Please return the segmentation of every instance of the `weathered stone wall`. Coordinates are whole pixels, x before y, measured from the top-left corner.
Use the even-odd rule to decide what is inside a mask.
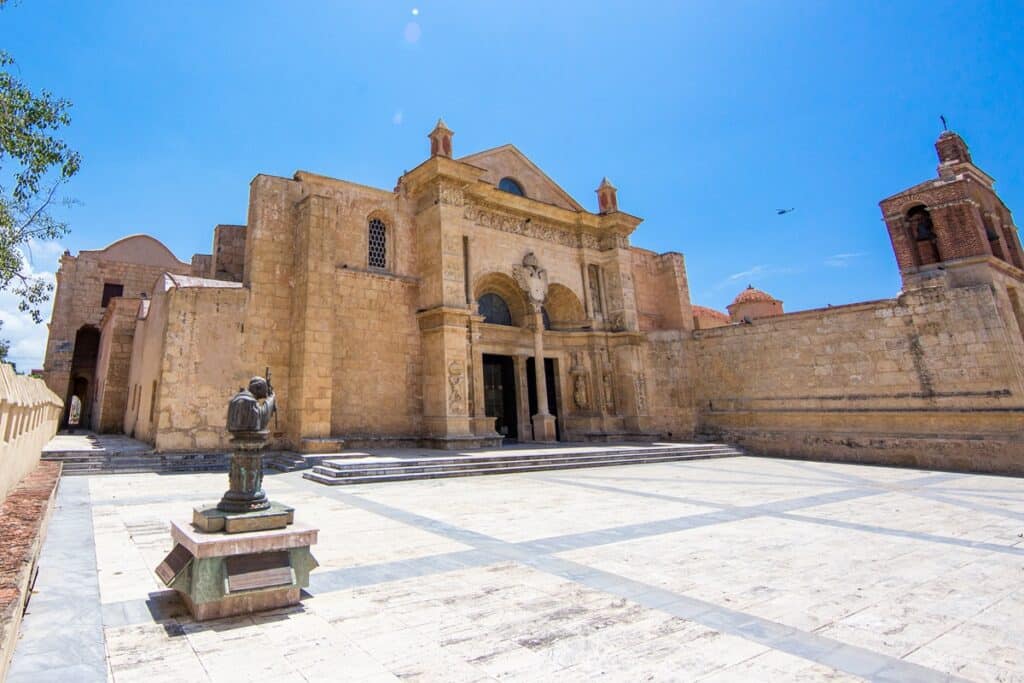
[[[100,342],[96,373],[98,379],[91,415],[91,428],[98,432],[121,432],[123,425],[125,412],[128,404],[130,364],[136,320],[141,299],[118,297],[110,301],[101,324]]]
[[[412,278],[339,269],[336,275],[335,295],[340,305],[334,316],[332,386],[331,434],[345,436],[358,435],[401,436],[420,435],[423,408],[422,399],[420,341],[415,315],[418,292],[416,281]]]
[[[644,384],[647,415],[645,423],[646,431],[662,434],[670,438],[685,439],[693,437],[697,424],[697,417],[694,401],[693,356],[692,345],[687,343],[688,331],[652,331],[646,335],[647,343],[644,347]]]
[[[1004,285],[998,283],[950,287],[939,277],[930,286],[908,291],[894,299],[798,313],[694,333],[695,392],[701,432],[734,441],[766,454],[970,470],[1024,473],[1024,341]]]
[[[197,277],[209,277],[213,267],[213,256],[209,254],[197,254],[192,255],[190,273],[190,275]]]
[[[240,287],[182,286],[167,291],[167,317],[156,408],[157,431],[154,446],[157,451],[184,451],[227,448],[226,415],[228,401],[239,388],[247,385],[250,377],[264,370],[258,358],[248,358],[241,355],[242,327],[247,292]],[[276,390],[277,377],[271,377]]]
[[[222,280],[242,282],[245,259],[245,242],[246,226],[230,225],[217,225],[214,230],[213,253],[207,270],[199,276]]]
[[[633,274],[638,320],[641,331],[673,329],[678,330],[682,329],[689,330],[693,328],[693,317],[683,256],[674,252],[659,254],[648,250],[632,247],[630,251],[633,263]]]
[[[0,365],[0,447],[0,503],[4,500],[9,492],[39,463],[42,448],[56,433],[63,410],[63,403],[55,393],[48,389],[41,379],[16,374],[11,365],[4,363]]]
[[[102,250],[83,251],[76,257],[67,253],[61,258],[45,356],[43,378],[47,385],[63,399],[69,395],[69,384],[76,334],[85,325],[98,328],[104,313],[102,302],[104,283],[123,284],[123,297],[138,297],[143,293],[152,293],[155,283],[164,272],[187,274],[191,273],[191,265],[179,261],[158,241],[143,234],[121,239]],[[95,392],[91,386],[87,403],[91,403]],[[89,377],[90,385],[94,384],[93,377]]]

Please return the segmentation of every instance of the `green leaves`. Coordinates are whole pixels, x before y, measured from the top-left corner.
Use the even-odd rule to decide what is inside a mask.
[[[0,50],[0,290],[10,290],[21,299],[19,309],[30,314],[36,324],[42,321],[40,306],[49,299],[54,285],[32,275],[25,258],[30,240],[49,241],[61,238],[68,233],[67,224],[50,213],[56,205],[69,203],[57,196],[58,189],[79,171],[81,159],[57,134],[70,123],[70,102],[56,97],[45,90],[36,95],[15,76],[13,58]]]

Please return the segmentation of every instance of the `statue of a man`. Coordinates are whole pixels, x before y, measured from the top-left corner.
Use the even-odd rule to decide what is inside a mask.
[[[272,387],[267,379],[258,376],[252,378],[249,383],[248,389],[241,389],[229,402],[227,421],[227,428],[229,432],[268,432],[270,419],[276,410],[276,400]]]

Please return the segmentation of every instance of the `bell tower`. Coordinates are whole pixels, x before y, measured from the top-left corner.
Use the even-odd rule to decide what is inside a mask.
[[[1009,210],[993,189],[994,180],[974,164],[967,145],[958,133],[947,130],[941,133],[935,144],[939,162],[937,178],[923,182],[881,201],[880,205],[905,286],[928,272],[978,263],[990,257],[1019,270],[1024,270],[1024,259],[1019,238]]]

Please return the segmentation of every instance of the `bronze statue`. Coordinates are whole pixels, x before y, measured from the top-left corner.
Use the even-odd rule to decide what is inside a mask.
[[[268,380],[258,376],[252,378],[249,383],[248,389],[242,388],[229,402],[227,421],[227,428],[232,434],[250,432],[268,432],[270,416],[276,412],[276,399]]]
[[[229,477],[229,488],[216,507],[226,512],[245,512],[267,510],[271,503],[262,489],[263,469],[261,452],[269,435],[270,417],[276,413],[276,398],[269,380],[269,369],[265,378],[257,376],[252,378],[247,389],[243,387],[230,399],[227,418],[227,430],[231,433],[234,450],[231,459]]]

